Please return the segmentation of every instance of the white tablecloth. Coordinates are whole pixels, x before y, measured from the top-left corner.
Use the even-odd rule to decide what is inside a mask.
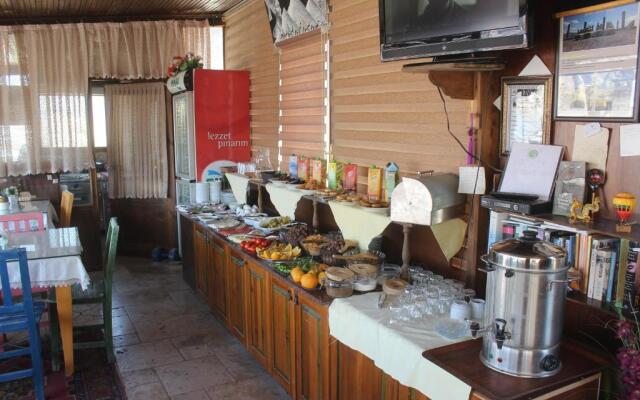
[[[290,217],[291,219],[295,219],[295,213],[298,203],[303,195],[301,191],[296,191],[286,188],[288,187],[277,186],[269,182],[269,184],[265,185],[271,201],[280,215]]]
[[[468,400],[471,391],[471,387],[423,357],[422,353],[426,350],[443,346],[468,339],[448,340],[435,332],[433,320],[423,320],[420,324],[414,323],[388,326],[389,312],[388,308],[380,309],[376,307],[380,293],[371,293],[343,299],[335,299],[329,307],[329,324],[330,334],[342,343],[372,359],[379,368],[404,385],[416,389],[433,400]]]
[[[342,202],[330,201],[329,204],[335,220],[344,238],[357,241],[362,250],[367,250],[372,239],[383,232],[387,226],[392,222],[388,215],[383,215],[373,212],[365,210],[361,207],[352,205]]]
[[[239,204],[247,204],[247,188],[249,183],[249,179],[247,176],[235,173],[226,173],[225,175],[231,187],[233,193],[236,200]]]
[[[90,282],[89,276],[81,260],[80,256],[68,256],[66,257],[60,257],[37,259],[28,261],[31,287],[36,288],[45,288],[65,286],[70,286],[76,284],[80,284],[83,290],[87,288]],[[22,289],[19,267],[17,262],[8,263],[8,269],[11,289]]]

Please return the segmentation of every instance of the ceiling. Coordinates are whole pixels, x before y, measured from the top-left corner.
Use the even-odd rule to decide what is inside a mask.
[[[64,0],[0,0],[0,24],[11,24],[31,22],[59,22],[84,20],[91,21],[124,20],[146,19],[211,17],[222,13],[243,0]]]

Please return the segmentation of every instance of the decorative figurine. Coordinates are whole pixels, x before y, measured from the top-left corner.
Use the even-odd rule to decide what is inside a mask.
[[[636,196],[630,193],[626,192],[620,192],[613,198],[612,202],[616,210],[616,213],[619,219],[619,222],[616,226],[616,231],[619,232],[630,233],[632,226],[632,222],[629,222],[629,219],[632,215],[636,205]]]
[[[579,201],[574,199],[571,205],[569,221],[571,223],[575,223],[579,221],[587,224],[592,222],[596,213],[599,211],[600,205],[600,198],[597,191],[604,182],[604,172],[598,169],[590,169],[587,174],[587,182],[592,192],[592,201],[588,204],[584,204]]]

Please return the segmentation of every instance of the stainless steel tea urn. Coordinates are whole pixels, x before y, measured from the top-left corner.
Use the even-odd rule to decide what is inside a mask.
[[[567,267],[565,262],[566,254],[565,250],[548,242],[539,240],[534,232],[526,232],[520,239],[510,239],[494,244],[483,260],[486,264],[487,273],[486,306],[484,327],[472,326],[474,336],[481,332],[483,336],[483,345],[480,359],[488,367],[506,374],[521,377],[548,377],[559,372],[561,364],[558,354],[562,331],[564,310],[567,287]]]

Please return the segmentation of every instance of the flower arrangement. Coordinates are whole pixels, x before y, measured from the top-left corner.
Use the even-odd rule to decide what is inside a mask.
[[[199,68],[203,68],[202,57],[200,56],[195,56],[193,53],[189,52],[182,56],[175,56],[173,59],[171,64],[168,69],[168,76],[171,77],[180,72]]]
[[[17,187],[15,186],[10,186],[4,189],[4,195],[7,196],[18,195],[19,191]]]
[[[621,372],[622,382],[624,390],[624,398],[630,400],[640,400],[640,322],[637,311],[633,309],[630,320],[622,318],[612,324],[618,339],[620,339],[623,345],[618,351],[617,358]]]

